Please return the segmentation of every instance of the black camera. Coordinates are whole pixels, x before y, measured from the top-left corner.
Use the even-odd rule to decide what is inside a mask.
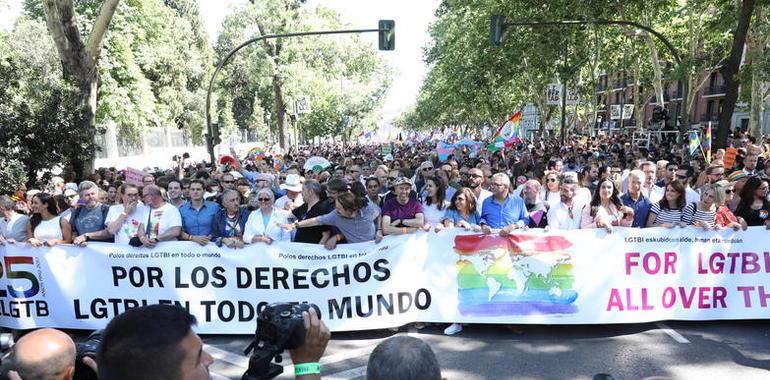
[[[274,378],[283,372],[283,367],[272,363],[273,358],[278,363],[282,362],[281,352],[301,347],[304,343],[305,331],[302,313],[313,308],[320,319],[321,314],[318,306],[311,304],[274,303],[265,306],[258,316],[255,338],[244,351],[245,356],[251,352],[249,363],[249,367],[243,375],[241,380],[265,380]]]
[[[85,357],[89,357],[95,361],[102,338],[102,330],[96,330],[90,334],[85,342],[76,343],[76,353],[75,370],[73,380],[97,380],[98,378],[96,373],[89,367],[84,364],[83,360]]]

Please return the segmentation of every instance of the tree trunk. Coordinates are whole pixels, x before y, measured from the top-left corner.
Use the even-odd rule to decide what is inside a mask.
[[[727,139],[729,132],[731,119],[737,100],[739,83],[736,75],[739,70],[745,42],[754,7],[754,0],[743,0],[740,4],[738,22],[737,26],[734,32],[732,45],[729,57],[725,65],[722,70],[726,88],[726,93],[719,116],[719,122],[716,139],[715,149],[724,148],[727,144]]]
[[[654,74],[653,86],[656,94],[657,102],[659,106],[664,107],[664,102],[662,73],[656,47],[650,35],[648,33],[644,38],[647,44],[650,51],[650,56],[653,70]]]
[[[78,127],[90,130],[96,130],[97,88],[97,63],[109,25],[120,0],[105,0],[96,19],[87,41],[83,41],[76,21],[73,0],[43,0],[43,6],[48,30],[55,44],[63,68],[63,77],[78,88],[77,104],[83,112],[83,123]],[[72,165],[76,175],[80,178],[86,178],[94,169],[95,151],[90,151],[83,155],[72,157]]]
[[[275,72],[273,76],[272,86],[274,93],[274,106],[276,110],[278,135],[279,139],[279,145],[282,149],[286,149],[286,138],[285,134],[286,128],[286,106],[284,102],[282,91],[282,80],[279,73]]]
[[[765,90],[767,86],[762,77],[762,70],[759,66],[761,63],[761,57],[765,54],[766,46],[770,41],[767,36],[765,30],[768,20],[766,11],[761,5],[755,8],[755,15],[753,23],[748,33],[746,44],[747,46],[747,63],[751,65],[751,72],[752,76],[751,81],[750,112],[749,124],[748,128],[751,135],[759,141],[762,137],[763,116],[765,107]]]
[[[752,73],[751,92],[749,125],[748,128],[751,135],[755,137],[757,141],[761,141],[762,135],[762,116],[764,108],[763,93],[764,87],[761,78],[761,73],[759,68],[753,65],[752,66]],[[749,42],[749,50],[747,54],[751,59],[751,63],[755,64],[754,60],[762,47]]]

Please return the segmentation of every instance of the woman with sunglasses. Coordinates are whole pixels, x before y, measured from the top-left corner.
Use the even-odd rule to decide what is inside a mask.
[[[769,189],[768,185],[768,181],[756,176],[751,176],[746,182],[740,193],[740,200],[734,212],[736,216],[741,217],[745,220],[748,226],[760,226],[764,225],[767,229],[770,229],[770,203],[767,198]]]
[[[717,228],[732,228],[735,230],[748,228],[743,218],[736,217],[727,205],[731,202],[734,195],[734,186],[728,181],[722,180],[714,183],[715,195],[715,202],[717,206],[715,221]]]
[[[604,228],[607,232],[611,232],[614,226],[628,227],[632,226],[634,213],[633,209],[623,205],[619,197],[619,191],[614,181],[606,178],[600,180],[594,193],[591,202],[583,208],[581,219],[581,228]]]
[[[70,223],[65,219],[58,215],[58,210],[55,202],[52,196],[46,193],[37,193],[32,197],[31,208],[32,215],[29,220],[27,227],[27,234],[30,238],[26,241],[33,247],[39,247],[43,245],[51,247],[57,244],[68,244],[72,242],[72,233]]]
[[[259,204],[259,209],[251,212],[245,226],[243,236],[244,242],[249,243],[261,243],[272,244],[273,241],[286,241],[290,240],[290,235],[278,226],[279,224],[288,223],[287,215],[284,211],[274,207],[274,195],[271,189],[267,188],[262,188],[257,193],[257,200]]]
[[[481,231],[479,223],[480,219],[480,213],[477,208],[476,199],[471,188],[463,187],[455,193],[446,211],[442,220],[443,226],[447,228],[457,227],[461,227],[466,230]]]
[[[546,171],[545,175],[543,179],[543,186],[541,190],[540,199],[544,202],[548,204],[549,208],[559,203],[560,201],[560,187],[561,181],[559,172],[552,170],[550,171]]]
[[[652,204],[647,221],[647,227],[661,227],[672,228],[677,226],[682,227],[687,226],[683,219],[683,213],[686,205],[685,190],[685,186],[679,180],[673,180],[666,185],[664,197],[658,202]]]
[[[692,225],[707,230],[718,228],[715,218],[719,200],[717,200],[718,192],[715,185],[708,184],[701,188],[701,200],[698,202],[689,203],[685,208],[683,216],[683,221],[688,225]]]

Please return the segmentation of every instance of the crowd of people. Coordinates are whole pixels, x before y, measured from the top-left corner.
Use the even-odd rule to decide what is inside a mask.
[[[183,240],[238,249],[248,245],[287,241],[322,245],[331,250],[338,244],[381,240],[386,236],[459,228],[487,233],[508,234],[517,229],[538,228],[561,230],[600,228],[610,231],[617,227],[671,227],[692,225],[706,229],[769,226],[767,144],[740,135],[733,140],[738,152],[731,165],[725,165],[723,149],[715,152],[711,163],[672,143],[659,144],[650,149],[633,145],[622,137],[607,139],[577,137],[564,146],[549,140],[536,141],[497,151],[458,148],[447,160],[439,162],[432,143],[413,142],[389,145],[388,153],[380,146],[318,146],[295,149],[278,159],[269,156],[256,160],[240,160],[235,150],[218,165],[191,162],[188,158],[180,158],[167,170],[148,170],[141,184],[125,181],[125,172],[103,167],[83,182],[56,176],[44,186],[0,196],[0,242],[27,243],[34,247],[70,244],[84,246],[91,240],[151,248],[162,241]],[[305,163],[312,155],[326,158],[328,165],[309,167]]]
[[[575,136],[563,145],[553,140],[533,140],[499,150],[464,146],[442,161],[437,156],[434,142],[401,142],[378,146],[352,146],[332,145],[299,147],[284,154],[248,159],[234,149],[214,165],[190,161],[188,156],[175,158],[168,168],[147,168],[140,184],[127,180],[125,171],[103,167],[82,181],[66,175],[0,197],[0,244],[28,244],[33,247],[71,244],[82,247],[94,241],[151,248],[166,241],[179,240],[234,249],[283,241],[317,244],[333,250],[338,244],[379,241],[390,235],[436,233],[453,228],[505,236],[521,229],[542,228],[551,230],[602,229],[609,233],[618,228],[678,227],[693,226],[706,230],[728,228],[738,230],[753,226],[770,227],[770,199],[767,195],[770,175],[770,137],[757,140],[739,133],[729,140],[737,155],[728,158],[724,149],[716,150],[710,163],[701,154],[691,155],[686,147],[667,140],[649,147],[636,145],[625,136],[606,138]],[[194,364],[206,367],[209,357],[200,353],[200,340],[188,330],[195,320],[181,318],[186,324],[172,339],[198,353]],[[59,342],[70,353],[69,343],[54,331],[38,333]],[[444,332],[451,335],[463,329],[455,323]],[[309,165],[313,157],[323,157],[325,165]]]

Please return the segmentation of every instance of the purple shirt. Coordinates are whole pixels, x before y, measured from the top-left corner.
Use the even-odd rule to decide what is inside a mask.
[[[382,215],[390,217],[391,221],[415,218],[416,214],[423,213],[423,208],[421,203],[415,199],[410,197],[407,203],[403,205],[398,202],[397,198],[395,197],[385,202],[382,208]]]

